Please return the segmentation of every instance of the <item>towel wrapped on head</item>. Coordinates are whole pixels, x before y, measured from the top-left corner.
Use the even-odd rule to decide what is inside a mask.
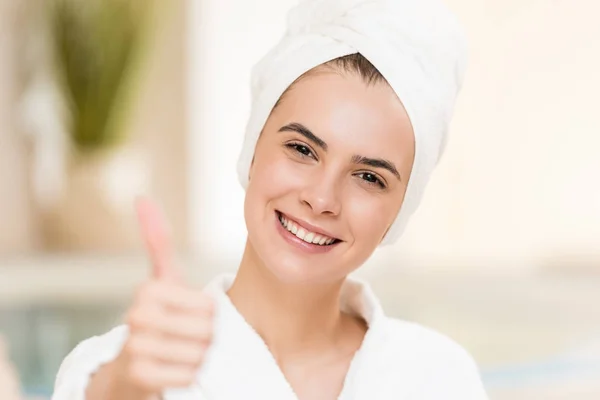
[[[453,14],[438,0],[304,0],[289,12],[287,31],[279,43],[252,70],[252,108],[238,165],[239,178],[243,187],[247,188],[249,171],[259,136],[274,106],[285,91],[296,79],[317,66],[342,56],[359,53],[369,60],[383,75],[402,103],[410,119],[415,137],[415,158],[403,205],[382,244],[391,244],[400,237],[410,217],[418,207],[428,180],[443,151],[455,101],[463,81],[467,60],[467,48],[464,34]]]

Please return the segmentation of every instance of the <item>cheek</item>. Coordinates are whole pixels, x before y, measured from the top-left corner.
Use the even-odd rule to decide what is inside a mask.
[[[363,194],[361,195],[356,195],[348,199],[346,206],[346,218],[352,230],[355,242],[364,244],[364,248],[376,247],[380,242],[388,228],[395,218],[399,209],[397,202],[392,195],[376,196],[371,194],[367,195]]]
[[[265,218],[269,218],[272,210],[285,208],[284,203],[290,203],[294,193],[297,193],[303,180],[301,169],[284,154],[263,151],[257,154],[253,165],[252,174],[246,193],[245,200],[245,214],[247,225],[249,229],[257,224],[260,225]]]
[[[300,188],[307,178],[308,167],[300,163],[294,162],[282,152],[269,154],[260,154],[256,159],[250,184],[248,189],[253,191],[255,195],[267,200],[283,196]]]

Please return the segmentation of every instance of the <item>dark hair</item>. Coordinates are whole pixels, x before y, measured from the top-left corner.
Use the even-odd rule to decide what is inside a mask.
[[[367,84],[388,83],[381,73],[369,60],[359,53],[352,54],[336,58],[324,64],[325,67],[333,67],[334,69],[349,73],[353,73],[357,74],[364,79]]]
[[[287,93],[302,79],[325,70],[332,70],[338,72],[350,73],[359,75],[364,80],[367,85],[374,85],[378,83],[387,83],[387,81],[378,69],[365,57],[359,53],[355,53],[344,56],[341,56],[316,67],[308,71],[295,80],[284,92],[280,97],[273,108],[274,109],[279,105]]]

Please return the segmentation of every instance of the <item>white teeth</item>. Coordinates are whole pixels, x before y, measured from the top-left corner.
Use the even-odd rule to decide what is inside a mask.
[[[333,243],[335,239],[326,237],[306,230],[298,226],[293,222],[282,216],[281,215],[280,220],[281,224],[289,231],[298,237],[306,242],[314,244],[323,245],[328,245]]]
[[[304,240],[304,238],[307,233],[303,228],[299,228],[297,233],[296,234],[297,237],[303,240]]]

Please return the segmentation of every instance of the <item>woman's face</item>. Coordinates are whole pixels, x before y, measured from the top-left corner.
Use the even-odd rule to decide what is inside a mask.
[[[282,281],[289,283],[326,283],[338,281],[357,268],[373,253],[400,210],[414,159],[414,138],[408,116],[392,89],[386,83],[366,84],[358,75],[330,72],[312,73],[297,82],[271,114],[257,144],[245,200],[245,216],[251,247],[262,264]]]

